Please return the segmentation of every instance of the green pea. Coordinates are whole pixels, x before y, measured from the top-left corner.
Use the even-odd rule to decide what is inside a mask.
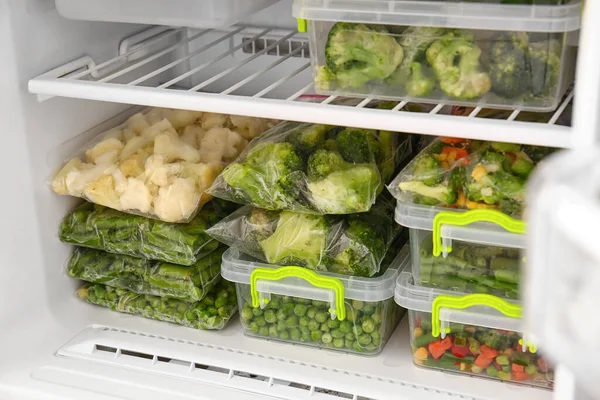
[[[348,333],[352,331],[352,323],[346,320],[345,320],[341,322],[339,327],[342,332],[344,333]]]
[[[325,312],[324,312],[321,311],[316,314],[315,318],[317,322],[322,323],[326,322],[328,318],[328,314]]]
[[[299,321],[297,316],[293,315],[292,315],[285,320],[285,323],[288,328],[297,327],[299,326]]]
[[[371,336],[367,334],[363,334],[358,337],[358,342],[361,346],[365,346],[371,344],[372,340]]]
[[[381,312],[375,312],[371,317],[375,324],[380,324],[382,321],[382,316]]]
[[[368,304],[364,306],[362,311],[363,311],[364,314],[371,315],[375,312],[375,307],[369,304]]]
[[[128,291],[124,289],[118,288],[117,289],[116,287],[115,292],[119,297],[123,296],[128,293]]]
[[[285,314],[289,314],[293,312],[295,305],[294,303],[290,302],[284,302],[282,309],[285,313]]]
[[[228,318],[231,316],[232,312],[232,311],[229,306],[223,306],[219,308],[218,309],[218,316],[222,318]]]
[[[309,321],[311,321],[305,316],[303,316],[299,318],[299,325],[302,326],[308,326]]]
[[[300,326],[300,331],[302,335],[310,335],[310,331],[311,332],[309,328],[304,326]]]
[[[106,294],[106,298],[110,301],[116,301],[118,298],[118,294],[117,296],[116,292],[113,291]]]
[[[320,329],[320,324],[317,320],[313,319],[311,320],[310,320],[307,326],[310,331],[315,331]]]
[[[289,333],[290,339],[296,341],[300,341],[301,337],[301,333],[299,329],[295,328],[291,328],[290,330],[289,328]]]
[[[249,330],[254,333],[258,333],[260,328],[256,322],[251,322],[249,326]]]
[[[289,340],[290,338],[290,334],[286,331],[281,331],[279,334],[279,338],[283,340]]]
[[[190,310],[188,310],[184,315],[185,319],[188,321],[192,321],[196,319],[196,313],[194,311]]]
[[[214,305],[218,308],[223,306],[227,305],[227,298],[223,297],[218,297],[220,298],[217,298]]]
[[[264,317],[268,324],[269,323],[273,323],[277,321],[277,318],[276,313],[274,310],[270,309],[266,311],[265,310]]]
[[[364,302],[362,301],[356,300],[352,300],[352,306],[357,310],[362,310],[364,306]]]
[[[302,333],[300,340],[301,342],[308,343],[312,341],[311,339],[311,335],[309,332],[308,334]]]
[[[285,321],[278,321],[276,327],[277,325],[277,330],[280,332],[285,331],[287,328]]]
[[[347,340],[353,341],[355,340],[355,336],[353,332],[348,332],[350,333],[346,333],[345,338]]]
[[[252,311],[254,316],[262,316],[263,314],[263,310],[261,308],[257,307],[258,308],[253,308],[253,310]]]
[[[310,319],[314,319],[318,310],[316,307],[312,306],[308,308],[306,316]]]
[[[345,306],[346,310],[346,321],[353,323],[356,321],[357,317],[357,311],[353,309],[350,305],[346,304]]]
[[[316,307],[319,307],[324,305],[326,303],[322,302],[324,301],[312,300],[312,305]]]
[[[329,325],[328,327],[327,323],[322,323],[320,327],[320,330],[324,332],[329,332],[330,330]]]
[[[204,304],[208,306],[210,306],[214,305],[215,301],[213,297],[209,296],[207,296],[202,300],[202,304]]]
[[[296,304],[293,310],[293,311],[296,316],[300,317],[305,315],[307,311],[307,309],[306,305],[302,304]]]
[[[142,309],[145,307],[146,303],[144,298],[137,298],[134,303],[134,307]]]
[[[327,324],[331,329],[338,328],[340,325],[340,321],[336,319],[332,320],[333,319],[329,319],[327,322]]]
[[[267,322],[263,316],[259,316],[254,318],[254,322],[256,322],[259,327],[263,327],[267,325]]]
[[[374,331],[375,329],[375,324],[373,320],[369,318],[366,318],[362,323],[362,330],[367,333],[370,333]]]
[[[287,314],[281,309],[279,309],[276,314],[277,320],[285,320],[287,318]]]
[[[353,328],[353,332],[355,337],[357,338],[361,335],[363,334],[363,330],[362,330],[361,326],[355,325]]]
[[[279,299],[275,298],[274,299],[274,295],[268,304],[271,309],[277,309],[281,307],[281,303]]]
[[[336,339],[343,339],[345,335],[339,328],[335,328],[337,329],[333,329],[331,332],[332,337]]]
[[[345,342],[343,338],[334,338],[333,340],[333,344],[335,348],[340,348],[344,347]]]
[[[242,319],[247,321],[252,319],[254,315],[252,309],[248,307],[246,307],[242,310],[241,315]]]
[[[346,338],[344,341],[344,346],[349,349],[353,348],[354,344],[354,341]]]
[[[276,326],[274,325],[270,325],[268,329],[268,333],[270,337],[278,337],[279,333]]]
[[[100,285],[97,285],[95,289],[95,294],[98,299],[104,299],[106,294],[106,291],[104,287]]]
[[[312,341],[316,342],[320,342],[323,334],[321,331],[317,330],[311,332],[311,337]]]
[[[262,336],[268,336],[269,334],[269,329],[265,326],[261,327],[259,327],[258,334]]]
[[[183,318],[183,313],[178,311],[179,312],[174,313],[173,317],[174,317],[176,321],[184,319]]]
[[[321,341],[326,344],[331,343],[333,339],[331,334],[327,332],[323,334],[321,338]]]
[[[381,333],[378,331],[373,331],[375,332],[371,333],[372,341],[373,345],[378,346],[382,345],[381,344]]]

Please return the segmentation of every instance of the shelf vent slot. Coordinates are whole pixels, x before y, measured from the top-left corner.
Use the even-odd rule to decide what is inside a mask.
[[[291,55],[291,57],[310,59],[310,53],[305,41],[291,40],[287,40],[280,43],[273,48],[267,51],[266,55],[281,56],[285,56],[304,46],[302,50]],[[242,49],[244,53],[251,54],[255,54],[276,43],[278,39],[274,39],[262,37],[252,40],[252,37],[248,36],[242,38],[242,42],[246,43]]]

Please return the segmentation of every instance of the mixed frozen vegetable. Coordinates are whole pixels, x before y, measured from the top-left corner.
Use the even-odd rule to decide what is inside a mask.
[[[139,113],[131,117],[125,124],[105,133],[86,146],[79,155],[68,160],[53,178],[51,187],[57,194],[77,196],[113,209],[160,219],[167,222],[185,222],[190,220],[201,206],[212,197],[205,192],[225,165],[236,158],[250,140],[274,124],[270,121],[252,118],[179,110],[153,108],[145,114]]]
[[[271,299],[264,309],[252,307],[249,291],[249,284],[237,288],[244,300],[244,305],[240,312],[242,323],[247,334],[327,348],[353,352],[375,354],[380,352],[401,318],[403,309],[396,305],[393,298],[377,302],[367,302],[347,299],[345,302],[346,316],[345,320],[332,319],[328,310],[331,305],[327,302],[289,296],[271,295]]]
[[[87,283],[77,291],[77,295],[82,299],[90,303],[109,308],[115,311],[141,316],[145,318],[174,323],[195,329],[212,330],[219,330],[224,328],[237,311],[237,300],[234,284],[222,279],[200,302],[187,302],[171,298],[137,294],[124,289],[116,288],[97,283]]]
[[[368,211],[385,184],[392,176],[396,167],[402,158],[408,155],[410,148],[408,137],[392,132],[299,123],[283,122],[253,141],[237,160],[224,169],[208,192],[216,197],[269,210],[285,210],[327,214],[345,214]]]
[[[369,212],[352,214],[342,216],[318,215],[288,211],[271,211],[247,206],[241,208],[206,231],[208,234],[220,241],[245,253],[272,264],[301,266],[318,271],[327,271],[358,276],[373,276],[379,271],[382,260],[401,229],[394,221],[394,203],[383,193]]]
[[[552,387],[553,373],[544,358],[528,349],[524,351],[522,345],[518,342],[523,338],[519,333],[508,331],[454,323],[450,323],[450,331],[444,339],[431,336],[431,314],[410,311],[411,346],[414,361],[416,365],[485,376],[499,380],[517,382],[546,387]]]
[[[562,50],[561,41],[550,34],[515,32],[499,32],[494,34],[485,31],[465,30],[420,26],[403,27],[345,22],[337,22],[329,31],[324,47],[324,57],[317,69],[316,79],[317,88],[327,91],[342,89],[353,91],[365,88],[365,94],[377,94],[385,96],[406,96],[422,98],[437,98],[448,97],[462,101],[477,99],[490,92],[499,98],[517,101],[527,101],[555,98],[560,78]]]
[[[552,153],[555,149],[517,144],[448,138],[441,138],[435,140],[412,161],[404,169],[389,187],[394,196],[400,200],[424,205],[457,208],[477,209],[482,208],[497,209],[509,215],[518,217],[522,214],[525,197],[525,183],[536,165],[546,156]]]
[[[70,277],[96,283],[100,283],[117,288],[126,289],[136,293],[170,297],[193,302],[201,300],[220,279],[221,257],[226,248],[222,245],[221,248],[209,254],[190,266],[186,266],[147,260],[125,255],[117,255],[98,250],[80,247],[76,247],[67,266],[67,272]]]
[[[90,203],[84,203],[65,217],[59,228],[59,236],[62,241],[80,246],[88,247],[106,251],[111,253],[120,254],[183,265],[192,265],[203,257],[217,248],[219,244],[204,232],[236,208],[233,204],[217,200],[212,200],[188,223],[182,224],[168,223],[139,216],[128,214]]]
[[[433,248],[431,235],[427,235],[421,243],[419,258],[419,274],[415,276],[415,280],[421,285],[466,293],[486,293],[510,299],[519,299],[520,268],[522,258],[519,249],[480,245],[454,240],[452,246],[452,250],[446,257],[433,255]]]

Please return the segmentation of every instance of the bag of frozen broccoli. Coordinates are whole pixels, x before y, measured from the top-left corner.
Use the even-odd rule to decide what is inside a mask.
[[[402,159],[410,154],[410,136],[392,132],[291,122],[283,122],[253,140],[240,156],[219,175],[207,193],[220,198],[269,210],[284,210],[306,212],[316,214],[346,214],[368,211]]]
[[[141,316],[145,318],[174,323],[195,329],[210,330],[222,330],[237,311],[237,298],[234,284],[222,279],[201,301],[193,302],[188,302],[176,299],[134,293],[124,289],[116,288],[98,283],[87,283],[77,291],[77,295],[86,302],[108,308],[115,311]]]
[[[205,192],[226,164],[234,160],[250,140],[273,125],[272,121],[253,118],[180,110],[153,108],[144,113],[138,113],[130,117],[125,123],[97,136],[64,163],[53,177],[51,184],[52,190],[59,194],[80,197],[97,204],[128,213],[156,218],[166,222],[186,222],[191,220],[195,214],[211,197]]]
[[[206,294],[220,279],[221,258],[223,253],[226,249],[224,245],[190,266],[186,266],[147,260],[125,255],[117,255],[94,249],[79,247],[75,248],[67,266],[67,273],[70,277],[96,283],[100,283],[115,287],[132,291],[136,293],[170,297],[190,301],[201,301]]]
[[[319,215],[289,211],[272,211],[246,206],[239,209],[208,230],[207,233],[222,242],[256,258],[272,264],[302,266],[313,270],[326,271],[349,275],[370,277],[376,274],[387,251],[402,228],[394,221],[394,203],[382,194],[369,212],[344,215]]]
[[[496,209],[514,217],[521,217],[524,205],[526,181],[539,162],[557,149],[516,144],[452,138],[437,138],[406,166],[388,187],[391,193],[401,202],[412,203],[440,208],[483,209]]]
[[[64,242],[114,253],[184,265],[192,265],[218,247],[218,243],[205,233],[205,230],[233,211],[237,205],[216,199],[208,203],[189,223],[183,224],[168,223],[139,216],[128,214],[90,203],[84,203],[64,218],[59,229],[59,238]]]

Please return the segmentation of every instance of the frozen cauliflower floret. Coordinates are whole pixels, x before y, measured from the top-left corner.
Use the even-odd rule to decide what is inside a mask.
[[[200,161],[200,156],[198,150],[177,138],[173,138],[170,134],[161,134],[154,139],[154,155],[163,155],[165,158],[165,162],[171,162],[177,160],[182,160],[190,162],[196,162]]]
[[[150,182],[147,182],[146,185],[153,199],[157,197],[159,192],[160,187]]]
[[[187,125],[183,130],[180,136],[181,140],[191,146],[196,148],[200,142],[206,131],[199,125]]]
[[[126,189],[127,189],[128,183],[127,177],[124,175],[120,169],[116,168],[112,173],[112,176],[114,180],[114,186],[115,190],[119,196],[123,194]]]
[[[170,122],[166,119],[164,119],[148,128],[142,132],[141,136],[147,138],[148,140],[152,140],[159,135],[164,133],[164,132],[169,130],[174,129]]]
[[[184,171],[183,165],[178,163],[171,163],[169,164],[165,164],[159,167],[154,169],[150,175],[146,175],[149,181],[154,184],[161,187],[170,185],[174,180],[182,175]]]
[[[121,153],[120,158],[121,160],[125,160],[137,152],[152,141],[152,140],[142,136],[136,136],[129,140],[125,145]]]
[[[115,189],[115,181],[112,175],[104,175],[88,184],[85,188],[83,194],[91,202],[115,209],[120,209],[120,201],[119,196]]]
[[[144,173],[146,160],[144,156],[144,152],[140,150],[134,154],[123,160],[119,167],[120,171],[124,174],[125,177],[137,177]]]
[[[270,127],[267,121],[259,118],[247,117],[243,116],[231,115],[229,117],[231,124],[236,132],[246,139],[250,140],[254,138],[265,131]]]
[[[161,219],[168,222],[178,222],[186,220],[190,218],[195,210],[200,199],[200,194],[196,189],[194,179],[190,178],[177,178],[172,184],[166,187],[161,187],[158,196],[155,201],[154,210],[155,214]]]
[[[149,213],[151,210],[153,198],[149,190],[141,180],[134,178],[128,178],[128,184],[126,189],[120,198],[120,206],[122,210],[137,210],[143,213]]]
[[[208,113],[203,113],[201,120],[202,127],[206,130],[216,127],[222,127],[226,125],[227,121],[227,115],[222,114]]]
[[[125,142],[127,142],[136,136],[136,132],[129,128],[126,128],[123,130],[122,139]]]
[[[73,170],[66,175],[65,181],[69,194],[71,195],[80,197],[87,185],[104,175],[111,174],[116,169],[116,165],[93,165],[90,167],[81,168],[85,166],[82,164],[79,169]]]
[[[116,139],[120,141],[124,140],[123,139],[123,131],[119,129],[113,129],[104,134],[103,139],[103,140],[112,139]]]
[[[55,175],[52,181],[52,189],[55,193],[63,195],[69,194],[69,192],[66,181],[66,178],[68,174],[75,171],[79,172],[79,170],[83,163],[80,158],[73,158],[63,166],[59,172]]]
[[[145,115],[146,119],[150,125],[153,125],[159,122],[163,119],[166,118],[166,113],[168,113],[169,109],[157,108],[153,108]]]
[[[146,119],[146,117],[141,113],[137,113],[128,119],[126,123],[127,127],[133,131],[136,135],[140,135],[142,132],[150,127],[150,125]]]
[[[115,164],[119,158],[119,155],[120,151],[118,150],[114,150],[107,152],[99,156],[95,159],[95,163],[98,165],[107,164]]]
[[[99,164],[95,160],[104,154],[116,150],[117,152],[117,159],[121,152],[124,148],[124,144],[119,140],[112,138],[101,141],[93,147],[85,151],[87,162]]]
[[[218,175],[224,168],[219,164],[191,163],[183,163],[186,176],[193,178],[199,191],[203,191],[209,188],[213,183]]]
[[[165,116],[171,123],[175,129],[185,128],[184,127],[195,123],[202,117],[203,113],[196,111],[183,110],[172,109]]]
[[[206,132],[206,133],[200,144],[200,161],[206,163],[217,164],[225,161],[229,161],[235,159],[239,153],[238,146],[242,143],[243,139],[238,133],[226,128],[212,128]]]

